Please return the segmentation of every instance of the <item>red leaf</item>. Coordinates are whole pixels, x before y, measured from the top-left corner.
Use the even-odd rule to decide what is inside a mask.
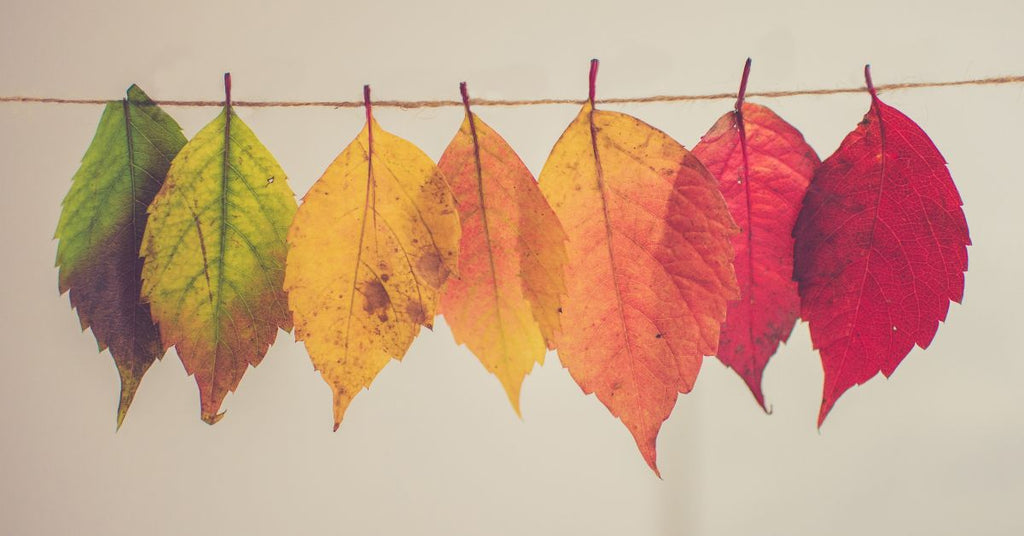
[[[749,58],[745,67],[735,110],[724,114],[694,148],[692,152],[717,179],[732,216],[742,230],[732,241],[736,254],[734,265],[741,292],[741,300],[730,302],[720,338],[718,358],[742,377],[760,405],[765,408],[761,384],[764,369],[781,342],[787,340],[799,314],[800,300],[793,277],[793,239],[791,234],[802,200],[814,171],[820,164],[819,158],[797,130],[766,107],[743,102],[750,63]]]
[[[799,284],[802,316],[809,324],[812,341],[821,354],[825,376],[819,427],[841,393],[881,372],[889,377],[915,344],[925,349],[934,338],[939,320],[945,320],[950,300],[960,302],[963,294],[969,235],[960,197],[939,151],[919,126],[897,110],[879,101],[866,67],[865,74],[873,102],[863,121],[845,138],[838,150],[821,164],[808,191],[795,228],[795,276]]]

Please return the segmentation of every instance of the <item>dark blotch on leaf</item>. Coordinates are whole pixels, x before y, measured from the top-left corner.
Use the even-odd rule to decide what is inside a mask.
[[[427,320],[426,314],[422,306],[419,302],[411,302],[406,306],[406,311],[409,316],[409,321],[419,324],[424,324]]]
[[[424,254],[419,260],[416,265],[418,274],[421,277],[430,285],[435,288],[439,288],[445,281],[449,274],[449,270],[444,264],[439,254],[433,250]]]
[[[364,310],[368,313],[374,313],[384,311],[390,304],[390,299],[388,294],[382,283],[375,279],[365,282],[362,286],[362,293],[364,297]]]

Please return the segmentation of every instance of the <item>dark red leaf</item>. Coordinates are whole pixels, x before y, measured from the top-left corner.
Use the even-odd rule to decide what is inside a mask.
[[[879,100],[865,68],[872,104],[863,121],[846,137],[837,151],[823,162],[809,188],[795,228],[795,276],[800,285],[801,315],[809,324],[813,345],[820,351],[825,375],[819,427],[841,393],[881,372],[889,377],[915,344],[925,349],[934,338],[939,320],[945,320],[950,300],[959,302],[963,295],[969,235],[961,200],[941,154],[921,128],[903,114]]]

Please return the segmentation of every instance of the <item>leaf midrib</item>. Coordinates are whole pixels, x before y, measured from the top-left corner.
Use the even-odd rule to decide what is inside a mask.
[[[637,375],[634,361],[635,357],[626,324],[623,300],[619,286],[617,266],[612,246],[613,233],[605,188],[603,171],[599,154],[597,138],[598,130],[594,121],[596,111],[591,101],[588,116],[588,123],[595,166],[595,178],[599,189],[603,214],[603,220],[605,227],[609,262],[612,279],[612,285],[615,291],[616,301],[616,309],[619,318],[628,357],[628,365],[634,386],[638,389],[635,400],[637,413],[641,428],[647,433],[648,427],[640,399],[639,388],[640,384]]]
[[[494,301],[495,315],[501,343],[501,353],[507,366],[511,360],[508,349],[507,336],[503,318],[501,304],[499,295],[496,270],[494,258],[493,245],[490,232],[485,201],[483,173],[480,152],[480,145],[475,123],[475,116],[467,110],[467,114],[473,146],[473,152],[477,183],[477,193],[489,264],[492,294]]]
[[[747,297],[747,316],[746,320],[747,328],[747,347],[751,349],[750,354],[750,362],[751,368],[756,368],[756,352],[754,342],[754,313],[755,309],[754,290],[757,286],[754,267],[753,212],[750,185],[750,175],[748,145],[742,105],[738,105],[734,113],[739,136],[739,144],[741,149],[744,193],[746,212],[746,219],[747,275],[748,288],[750,293]]]
[[[863,301],[865,286],[871,272],[870,267],[874,247],[874,237],[879,219],[880,203],[885,185],[886,171],[886,136],[880,103],[877,97],[872,96],[872,107],[879,127],[879,152],[880,156],[879,171],[879,184],[875,202],[871,228],[868,238],[869,250],[865,258],[863,274],[858,290],[858,295],[853,320],[849,329],[848,339],[844,345],[843,353],[837,368],[837,381],[845,367],[853,343],[852,339],[859,323],[860,314]],[[819,415],[819,428],[825,416]],[[832,384],[831,395],[835,394],[835,384]],[[892,336],[890,331],[889,336],[889,345],[891,349]]]
[[[231,140],[230,133],[230,128],[232,111],[229,96],[225,103],[225,116],[224,135],[222,152],[221,187],[221,201],[219,239],[219,253],[217,261],[218,272],[216,290],[216,303],[213,310],[213,338],[215,345],[213,356],[213,378],[218,377],[218,366],[220,362],[220,332],[221,328],[220,315],[223,302],[223,291],[224,271],[226,244],[228,201],[227,203],[229,172],[230,144]],[[211,380],[209,390],[210,400],[213,399],[216,382]]]
[[[134,249],[139,249],[138,216],[139,205],[136,193],[136,184],[134,147],[132,135],[132,125],[130,111],[131,105],[126,97],[122,102],[124,115],[128,165],[130,185],[131,211],[131,243]],[[138,273],[140,277],[132,277],[130,284],[131,292],[137,301],[141,300],[140,296],[141,274],[139,268],[140,258],[136,255],[133,264],[134,268],[132,274]],[[132,307],[129,335],[130,348],[136,349],[138,315],[139,306]]]

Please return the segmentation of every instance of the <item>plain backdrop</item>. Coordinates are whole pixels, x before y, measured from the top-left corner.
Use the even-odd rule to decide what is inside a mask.
[[[647,469],[626,429],[592,396],[584,396],[553,354],[524,383],[520,421],[498,384],[465,348],[455,345],[443,320],[418,338],[403,362],[392,362],[352,405],[340,430],[332,434],[330,390],[312,368],[303,347],[283,332],[260,366],[247,372],[222,421],[212,428],[199,420],[198,391],[172,350],[147,374],[123,428],[115,434],[118,377],[110,357],[100,353],[57,288],[54,233],[63,196],[97,125],[101,106],[0,103],[0,534],[473,534],[703,535],[1024,534],[1024,364],[1020,351],[1024,212],[1021,161],[1024,85],[890,91],[881,97],[919,122],[944,154],[963,198],[973,241],[964,304],[954,305],[929,350],[914,349],[889,381],[880,377],[843,395],[820,432],[815,427],[822,382],[821,365],[802,322],[768,367],[763,386],[774,413],[765,416],[735,373],[708,357],[693,393],[681,396],[658,441],[661,481]],[[1024,73],[1023,4],[1014,1],[700,2],[408,1],[334,2],[3,2],[0,6],[0,94],[117,99],[135,82],[156,99],[222,99],[222,72],[233,72],[235,99],[359,100],[365,82],[379,99],[458,99],[458,82],[466,80],[473,96],[492,98],[585,97],[588,61],[601,58],[598,97],[735,92],[744,59],[754,57],[749,91],[857,87],[869,62],[876,84],[948,80]],[[361,109],[238,109],[239,113],[277,158],[300,197],[363,125]],[[870,102],[865,94],[758,99],[797,126],[824,159],[861,119]],[[537,173],[577,106],[476,108]],[[729,100],[605,107],[637,115],[691,147],[731,104]],[[406,111],[379,108],[380,124],[438,158],[463,119],[459,108]],[[219,112],[214,108],[168,108],[189,137]]]

